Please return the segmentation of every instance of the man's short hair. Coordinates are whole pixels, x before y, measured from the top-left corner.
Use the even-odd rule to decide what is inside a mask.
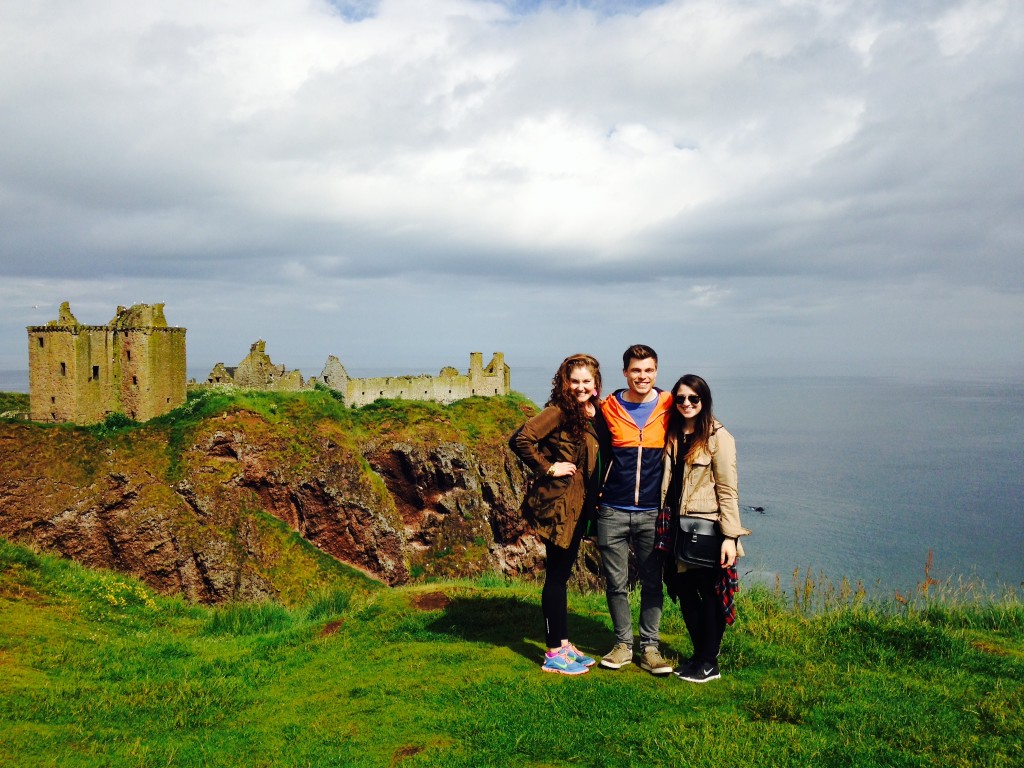
[[[654,349],[646,345],[640,344],[636,344],[629,347],[623,354],[623,370],[628,370],[630,361],[633,359],[641,360],[650,358],[654,360],[656,367],[658,362],[658,356]]]

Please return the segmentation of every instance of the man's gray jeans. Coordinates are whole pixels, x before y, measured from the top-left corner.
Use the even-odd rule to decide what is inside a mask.
[[[622,510],[602,505],[598,509],[598,543],[606,585],[606,596],[617,642],[633,646],[632,622],[629,603],[628,564],[629,547],[633,545],[641,588],[639,627],[641,649],[648,645],[658,645],[660,624],[663,607],[662,571],[660,554],[654,551],[657,510],[634,511]]]

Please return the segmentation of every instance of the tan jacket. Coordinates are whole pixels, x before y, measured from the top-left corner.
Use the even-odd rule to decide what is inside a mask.
[[[716,520],[723,535],[733,538],[751,534],[750,530],[742,527],[739,512],[737,463],[735,438],[716,420],[706,449],[685,464],[681,495],[679,499],[665,499],[672,484],[672,475],[675,470],[679,446],[676,435],[670,435],[666,443],[663,459],[663,472],[661,492],[662,505],[669,504],[675,513]],[[737,540],[737,554],[744,555],[742,547]]]
[[[590,423],[582,441],[575,441],[567,428],[562,425],[562,411],[554,406],[548,406],[529,420],[510,439],[509,444],[512,449],[534,474],[523,504],[524,513],[537,533],[543,540],[562,548],[568,548],[585,506],[596,506],[596,498],[600,475],[600,442],[594,424]],[[571,476],[553,478],[545,473],[554,462],[573,462],[577,467],[577,472]],[[594,420],[601,420],[599,409]]]

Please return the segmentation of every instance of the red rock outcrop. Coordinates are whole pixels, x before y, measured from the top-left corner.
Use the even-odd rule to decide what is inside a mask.
[[[164,593],[177,592],[202,603],[268,597],[295,601],[326,579],[330,566],[291,532],[335,559],[390,585],[429,575],[473,575],[488,571],[516,574],[537,572],[543,564],[543,549],[522,520],[518,508],[524,485],[523,469],[498,435],[468,444],[444,435],[387,431],[361,441],[330,419],[314,420],[312,429],[244,410],[233,410],[199,423],[183,440],[165,426],[142,427],[103,437],[87,430],[10,422],[0,423],[0,535],[75,559],[83,564],[131,573]]]

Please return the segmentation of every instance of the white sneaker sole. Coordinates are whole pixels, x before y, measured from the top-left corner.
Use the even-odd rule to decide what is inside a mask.
[[[616,663],[603,659],[599,662],[602,667],[613,669],[618,669],[633,662],[630,659],[620,663]]]
[[[710,681],[720,679],[720,674],[715,675],[704,678],[700,678],[690,677],[679,675],[680,679],[689,682],[693,683],[700,684],[706,683]]]
[[[641,662],[639,666],[643,670],[655,675],[668,675],[673,671],[673,667],[669,666],[657,667],[652,667]]]
[[[579,676],[587,673],[589,669],[584,667],[582,671],[572,671],[549,667],[546,667],[542,665],[541,668],[543,672],[572,676]]]

